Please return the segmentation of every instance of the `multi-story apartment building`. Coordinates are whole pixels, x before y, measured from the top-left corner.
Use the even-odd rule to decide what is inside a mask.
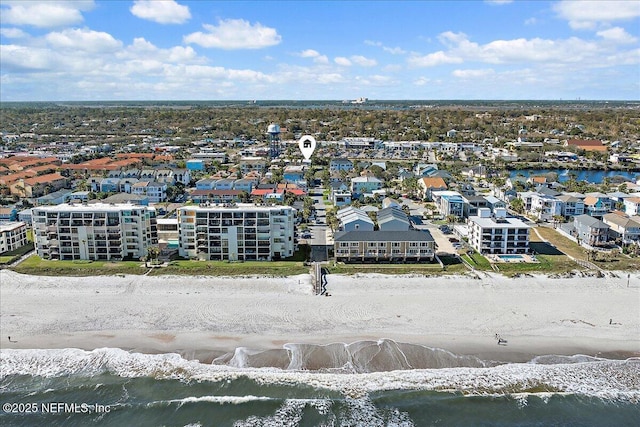
[[[185,257],[207,260],[270,260],[291,257],[294,252],[294,208],[287,206],[261,206],[249,204],[228,204],[220,205],[185,206],[178,209],[178,221],[180,233],[179,255]]]
[[[468,221],[469,231],[469,244],[480,253],[485,254],[520,254],[529,252],[529,235],[530,227],[519,219],[506,216],[506,209],[498,208],[492,216],[490,208],[480,208],[477,216],[471,216]]]
[[[9,222],[2,221],[0,224],[0,254],[6,252],[15,250],[27,244],[26,229],[26,222],[7,221]]]
[[[35,249],[39,257],[46,259],[75,260],[109,260],[138,259],[148,254],[148,248],[153,245],[158,245],[155,208],[128,204],[113,204],[97,203],[88,205],[68,204],[33,208],[32,215]]]
[[[435,241],[428,231],[409,230],[405,231],[358,231],[337,232],[334,242],[334,250],[337,261],[350,262],[361,262],[400,261],[404,262],[433,260],[435,255]]]

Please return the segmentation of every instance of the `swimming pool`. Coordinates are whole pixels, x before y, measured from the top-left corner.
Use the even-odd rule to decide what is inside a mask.
[[[526,259],[521,255],[514,254],[516,255],[498,255],[497,257],[506,262],[514,261],[518,261]]]

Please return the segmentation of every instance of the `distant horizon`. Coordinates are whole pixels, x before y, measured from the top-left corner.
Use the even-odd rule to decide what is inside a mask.
[[[409,103],[413,102],[422,103],[429,102],[440,103],[453,102],[458,103],[462,102],[477,103],[495,103],[516,102],[530,103],[534,102],[551,103],[640,103],[640,98],[636,99],[515,99],[501,99],[497,98],[493,99],[466,99],[462,98],[438,99],[375,99],[367,98],[367,101],[362,103],[353,103],[349,102],[358,99],[299,99],[276,98],[272,99],[106,99],[94,100],[90,99],[82,100],[69,100],[71,99],[50,100],[2,101],[2,104],[37,103],[43,104],[52,103],[134,103],[138,102],[145,103],[243,103],[249,105],[258,105],[261,103],[280,103],[284,102],[305,103],[336,103],[344,105],[359,105],[364,106],[377,103]]]
[[[1,0],[0,5],[0,102],[46,102],[152,100],[342,100],[363,97],[379,100],[631,100],[640,98],[640,4],[636,1],[509,0],[409,1],[295,1],[85,0],[81,1],[45,0]]]

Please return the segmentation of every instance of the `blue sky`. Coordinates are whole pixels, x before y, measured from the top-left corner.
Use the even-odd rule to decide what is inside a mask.
[[[580,99],[640,100],[640,2],[632,0],[614,1],[523,1],[519,0],[433,1],[202,1],[124,0],[18,1],[0,0],[0,101],[123,100],[246,100],[259,99],[338,100],[366,97],[373,99]]]

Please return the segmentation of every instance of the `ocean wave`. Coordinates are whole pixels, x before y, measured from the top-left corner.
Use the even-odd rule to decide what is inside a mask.
[[[342,373],[283,370],[278,368],[241,368],[232,366],[203,364],[193,360],[187,360],[176,354],[150,354],[132,353],[119,349],[103,348],[90,351],[74,349],[28,350],[0,350],[0,378],[6,386],[12,377],[24,375],[47,377],[79,376],[92,377],[106,373],[127,378],[150,377],[156,379],[176,379],[182,381],[228,382],[241,378],[247,378],[261,385],[303,385],[315,388],[337,391],[348,397],[357,398],[385,390],[418,390],[456,392],[466,395],[513,395],[521,393],[570,393],[603,398],[640,402],[640,359],[616,360],[599,360],[584,362],[553,364],[514,363],[488,367],[456,367],[436,369],[419,369],[361,373]]]
[[[282,349],[254,350],[243,347],[237,348],[233,354],[227,354],[214,359],[213,364],[223,364],[240,368],[255,368],[272,367],[289,370],[304,370],[341,373],[361,373],[390,371],[412,369],[434,369],[458,367],[485,367],[497,364],[485,361],[473,356],[458,355],[442,349],[413,344],[401,343],[386,339],[375,341],[357,341],[351,344],[341,343],[333,343],[324,345],[291,343],[284,345]]]

